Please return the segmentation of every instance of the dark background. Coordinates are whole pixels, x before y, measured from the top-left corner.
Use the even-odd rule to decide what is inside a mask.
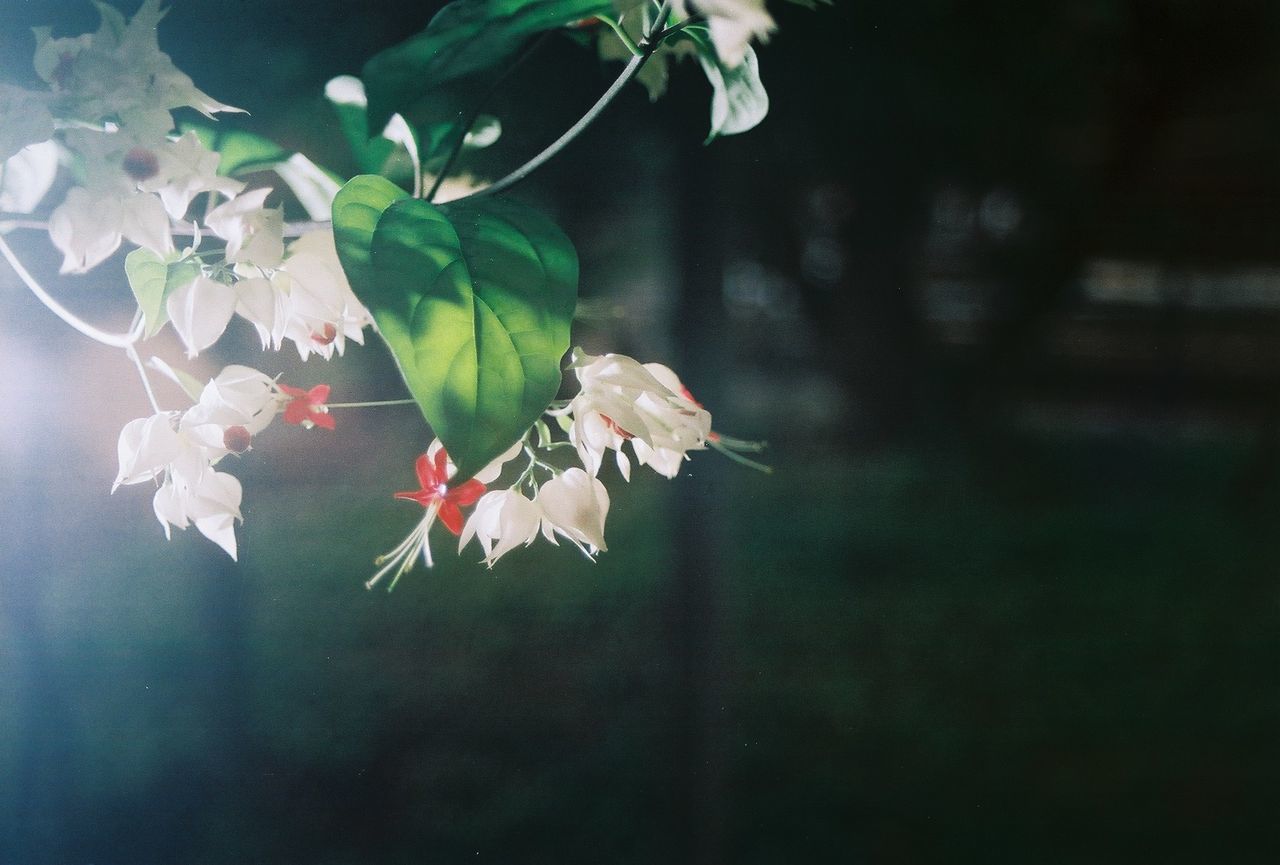
[[[119,427],[148,410],[125,358],[74,335],[0,272],[0,438],[4,491],[0,584],[0,863],[554,863],[1273,862],[1280,851],[1280,585],[1280,401],[1280,5],[1242,2],[854,2],[816,10],[773,3],[780,31],[759,57],[774,107],[760,129],[703,147],[709,90],[692,62],[673,70],[671,94],[653,106],[632,87],[590,131],[515,193],[552,211],[578,245],[589,312],[575,341],[674,365],[725,432],[771,441],[769,477],[699,453],[679,479],[610,477],[609,551],[594,565],[545,544],[511,554],[490,573],[437,537],[438,567],[414,572],[391,594],[361,588],[375,554],[393,546],[418,516],[388,494],[407,487],[427,434],[412,408],[343,413],[334,434],[277,426],[233,470],[246,485],[239,565],[190,531],[165,543],[140,487],[108,495]],[[183,1],[161,25],[161,44],[206,92],[252,112],[232,119],[343,171],[351,169],[321,87],[424,25],[435,5]],[[547,42],[491,107],[506,127],[499,145],[464,167],[493,178],[528,158],[587,108],[618,71],[558,36]],[[259,353],[243,327],[194,368],[244,361],[298,384],[332,383],[340,401],[402,395],[388,356],[376,343],[333,364]],[[0,73],[29,81],[32,24],[72,36],[97,26],[89,3],[7,2],[0,13]],[[46,238],[13,234],[18,249],[76,310],[118,325],[128,289],[114,264],[60,282]],[[153,350],[177,363],[181,352],[167,335]]]

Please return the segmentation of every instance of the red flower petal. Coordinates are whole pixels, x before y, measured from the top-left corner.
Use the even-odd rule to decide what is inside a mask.
[[[446,496],[446,500],[460,506],[469,506],[475,503],[485,491],[485,485],[477,480],[471,479],[461,485],[456,489],[449,492]]]
[[[330,386],[326,384],[319,384],[309,390],[306,395],[309,402],[313,405],[321,405],[326,402],[331,390]]]
[[[309,416],[309,409],[306,403],[300,400],[296,399],[286,405],[283,418],[286,423],[295,425],[299,425]]]
[[[309,417],[316,426],[326,429],[331,430],[335,429],[335,421],[333,416],[326,412],[319,412],[313,411],[308,413]]]
[[[431,492],[424,490],[417,490],[413,491],[403,491],[394,493],[392,498],[413,501],[418,503],[424,507],[427,507],[434,496]]]
[[[448,457],[443,447],[436,452],[435,459],[435,466],[438,479],[438,483],[445,483],[448,479],[447,463]]]
[[[277,386],[282,392],[291,397],[298,398],[300,397],[305,398],[307,395],[307,391],[301,388],[294,387],[278,383]]]
[[[415,460],[415,471],[420,484],[424,491],[431,490],[434,495],[434,489],[438,486],[439,482],[436,478],[435,473],[430,461],[430,457],[424,453]]]
[[[441,521],[450,532],[456,536],[460,535],[463,525],[463,520],[461,512],[456,504],[447,500],[441,506],[439,512],[439,517]]]

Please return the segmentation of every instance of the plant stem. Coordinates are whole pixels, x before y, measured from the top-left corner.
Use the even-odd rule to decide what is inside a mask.
[[[500,193],[523,180],[562,150],[593,122],[636,74],[657,48],[665,34],[663,26],[669,14],[671,0],[664,0],[652,27],[640,44],[640,53],[632,57],[621,74],[584,116],[549,146],[523,165],[492,184],[464,198],[475,198]]]
[[[356,408],[411,405],[415,404],[417,400],[410,398],[400,399],[358,402],[325,404],[328,409],[338,408]]]
[[[82,334],[104,345],[119,348],[128,348],[139,339],[143,331],[143,324],[141,320],[137,320],[128,333],[115,333],[104,331],[86,322],[64,307],[42,288],[32,275],[25,268],[6,242],[0,237],[0,253],[24,283],[43,304],[66,323]]]
[[[136,349],[135,345],[131,343],[125,347],[126,353],[135,366],[140,376],[145,391],[152,408],[157,415],[162,411],[159,406],[144,366],[141,362]]]
[[[607,16],[597,14],[596,18],[610,27],[617,36],[632,55],[637,55],[641,53],[639,46],[634,42],[621,26],[619,22]]]

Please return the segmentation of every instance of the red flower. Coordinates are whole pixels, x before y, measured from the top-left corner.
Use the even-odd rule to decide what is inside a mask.
[[[459,507],[473,505],[485,491],[485,485],[474,479],[469,480],[452,490],[448,489],[448,465],[446,452],[442,447],[434,454],[434,462],[430,453],[424,453],[416,460],[415,469],[421,488],[417,490],[397,492],[393,497],[417,502],[425,508],[436,504],[440,520],[450,532],[456,536],[460,534],[463,527],[463,518]]]
[[[292,398],[284,410],[284,422],[301,426],[307,423],[331,430],[335,429],[335,420],[324,405],[330,393],[330,386],[324,384],[318,385],[308,390],[281,384],[277,385],[281,391]]]

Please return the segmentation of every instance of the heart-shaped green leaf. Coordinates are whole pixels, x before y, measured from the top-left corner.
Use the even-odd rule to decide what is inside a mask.
[[[438,206],[409,197],[383,179],[365,176],[349,182],[334,202],[334,223],[339,255],[356,296],[369,308],[424,416],[458,467],[458,480],[473,475],[518,439],[540,416],[559,389],[561,359],[569,346],[569,331],[576,302],[578,267],[575,248],[557,226],[538,212],[510,201],[485,199]]]

